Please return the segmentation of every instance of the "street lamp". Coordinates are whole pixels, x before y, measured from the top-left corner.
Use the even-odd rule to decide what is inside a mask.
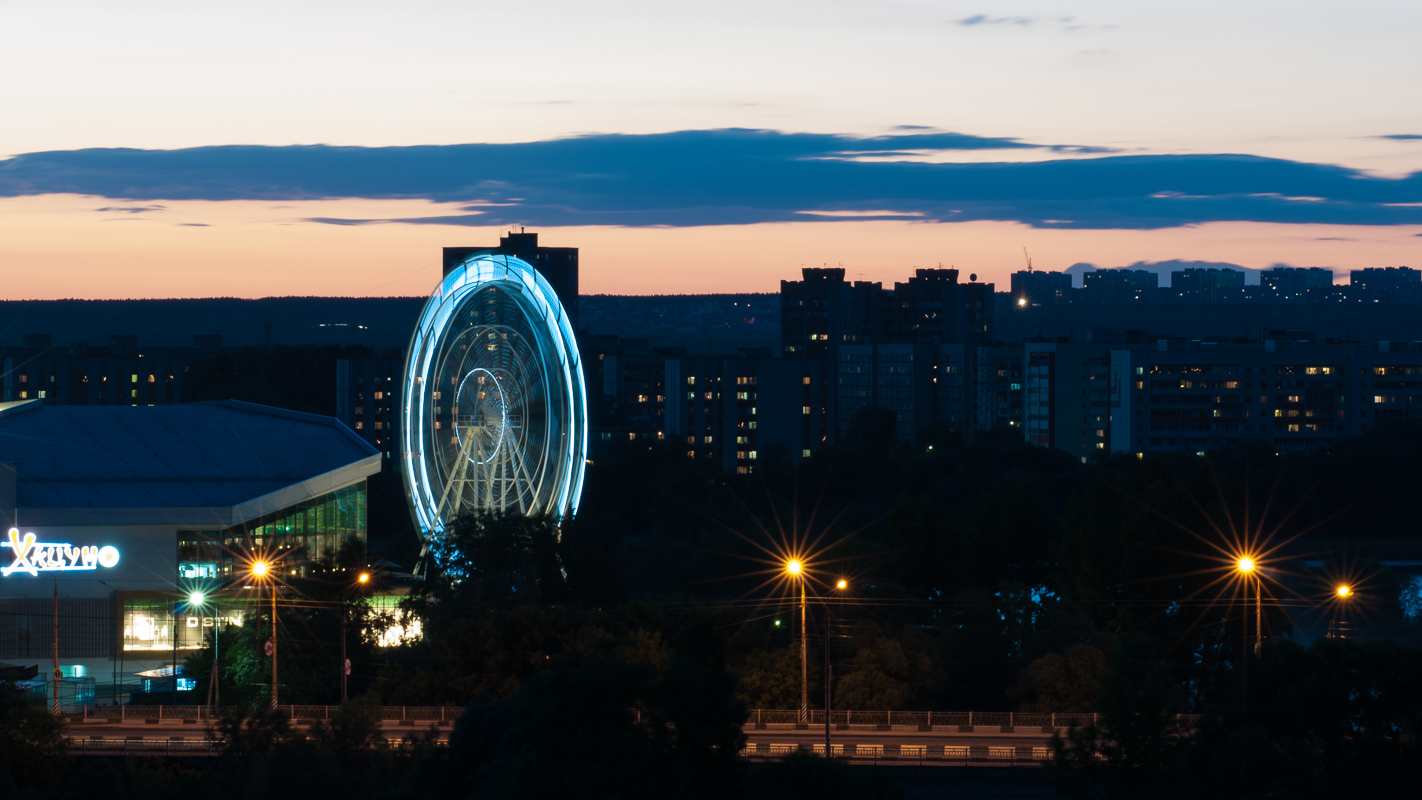
[[[214,604],[214,655],[207,701],[208,713],[210,718],[213,706],[220,706],[220,617]],[[188,596],[188,606],[199,610],[200,620],[207,606],[207,597],[205,593],[199,590],[193,590]]]
[[[270,640],[272,668],[270,708],[275,711],[278,704],[278,677],[276,587],[274,579],[270,581],[272,611],[271,636]],[[258,580],[269,578],[270,566],[266,561],[258,560],[251,565],[251,575]]]
[[[792,559],[786,562],[785,572],[798,582],[800,590],[801,646],[800,650],[802,671],[802,700],[799,712],[799,719],[801,723],[808,723],[808,673],[807,658],[806,595],[805,579],[803,573],[804,567],[801,561],[797,559]]]
[[[1254,652],[1257,657],[1260,653],[1262,648],[1262,578],[1257,572],[1257,564],[1254,558],[1247,556],[1241,556],[1236,563],[1236,568],[1239,573],[1253,578],[1256,591],[1256,626],[1254,646]]]
[[[831,615],[827,604],[825,611],[825,699],[825,758],[832,758],[831,729],[831,689],[833,677],[831,658]],[[848,587],[848,580],[841,578],[835,584],[836,590],[845,591]]]

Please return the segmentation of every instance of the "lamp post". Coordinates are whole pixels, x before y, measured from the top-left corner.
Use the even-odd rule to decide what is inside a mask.
[[[1257,562],[1251,557],[1245,556],[1238,559],[1236,563],[1236,568],[1239,573],[1253,578],[1256,593],[1256,625],[1253,651],[1256,656],[1260,654],[1262,647],[1262,578],[1257,571]]]
[[[348,610],[343,604],[342,611],[341,640],[341,700],[343,704],[347,699],[347,691],[348,677],[351,671],[350,661],[347,655],[346,637]],[[358,588],[364,588],[371,578],[368,572],[361,572],[357,579]]]
[[[276,591],[275,582],[269,578],[270,566],[264,561],[257,561],[252,564],[251,572],[252,576],[260,581],[265,580],[270,583],[272,610],[271,635],[270,641],[272,666],[270,709],[275,711],[278,704],[278,680]]]
[[[1340,607],[1351,599],[1353,592],[1349,585],[1340,585],[1335,589],[1336,600],[1330,609],[1330,622],[1328,638],[1345,638],[1340,632],[1337,618]],[[1343,624],[1346,628],[1346,619]]]
[[[793,559],[787,562],[785,567],[786,573],[798,582],[800,590],[801,644],[800,650],[802,673],[802,700],[799,712],[799,722],[808,724],[808,684],[806,608],[806,596],[805,577],[803,573],[803,565],[801,561]]]
[[[211,710],[214,705],[214,697],[218,698],[216,705],[220,706],[219,671],[220,656],[219,619],[214,607],[214,655],[212,673],[210,679],[207,701],[207,708],[209,719],[211,715]],[[200,621],[206,609],[206,596],[204,592],[195,590],[188,594],[188,607],[198,609]]]
[[[831,639],[832,633],[831,624],[832,618],[827,604],[825,611],[825,737],[825,758],[832,758],[831,729],[831,689],[833,677],[831,659]],[[841,578],[835,583],[835,588],[842,592],[848,588],[848,581]]]

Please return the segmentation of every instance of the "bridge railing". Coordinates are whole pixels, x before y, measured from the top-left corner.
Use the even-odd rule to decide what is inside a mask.
[[[829,712],[829,723],[836,728],[871,729],[915,728],[920,730],[949,729],[1010,732],[1050,731],[1080,727],[1097,722],[1098,715],[1090,713],[955,712],[923,711],[879,711],[833,710]],[[749,712],[748,726],[757,729],[770,727],[806,725],[819,728],[825,724],[825,710],[810,708],[803,718],[798,710],[756,709]],[[1196,719],[1197,715],[1176,715],[1180,721],[1188,723]]]
[[[840,729],[877,729],[960,730],[1013,732],[1048,731],[1083,726],[1097,721],[1097,715],[1088,713],[953,712],[919,711],[833,710],[829,714],[830,725]],[[108,706],[65,706],[61,713],[75,720],[96,719],[208,722],[249,711],[242,707],[112,705]],[[381,706],[374,709],[379,720],[414,724],[453,723],[465,710],[457,706]],[[802,720],[799,710],[773,709],[750,710],[747,726],[755,729],[798,725],[821,726],[825,725],[825,710],[812,708]],[[339,712],[340,706],[304,705],[281,705],[280,709],[297,721],[329,720]],[[1197,717],[1178,714],[1178,720],[1189,723]],[[633,709],[634,718],[640,722],[641,714]]]
[[[224,707],[158,705],[154,706],[134,705],[86,706],[66,706],[61,709],[62,714],[76,720],[103,719],[122,721],[138,720],[167,721],[215,721],[226,717],[250,712],[249,708],[232,706]],[[453,722],[464,712],[462,707],[381,706],[374,709],[378,718],[384,721],[415,722]],[[329,720],[339,712],[341,706],[281,705],[279,709],[295,720]]]

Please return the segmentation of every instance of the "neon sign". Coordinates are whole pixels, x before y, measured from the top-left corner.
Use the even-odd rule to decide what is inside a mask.
[[[22,537],[17,529],[13,528],[9,530],[8,541],[0,542],[0,547],[10,548],[14,559],[9,566],[0,567],[0,575],[7,577],[16,572],[26,572],[35,577],[41,572],[78,571],[92,571],[101,568],[114,568],[120,560],[119,550],[112,546],[77,546],[67,543],[53,543],[39,542],[33,532],[25,533]]]

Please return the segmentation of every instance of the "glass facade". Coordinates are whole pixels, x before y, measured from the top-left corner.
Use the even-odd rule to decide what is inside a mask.
[[[178,579],[192,581],[215,580],[229,577],[241,569],[242,553],[250,548],[272,551],[281,549],[298,574],[302,571],[302,562],[327,560],[335,557],[344,543],[353,540],[363,545],[366,541],[367,495],[365,480],[230,529],[207,531],[178,531]]]
[[[211,600],[209,607],[201,610],[190,609],[182,602],[169,598],[130,598],[123,601],[122,618],[122,642],[124,651],[152,651],[170,653],[175,650],[195,650],[201,648],[209,631],[218,626],[224,632],[232,626],[242,627],[248,615],[248,602],[243,600]]]

